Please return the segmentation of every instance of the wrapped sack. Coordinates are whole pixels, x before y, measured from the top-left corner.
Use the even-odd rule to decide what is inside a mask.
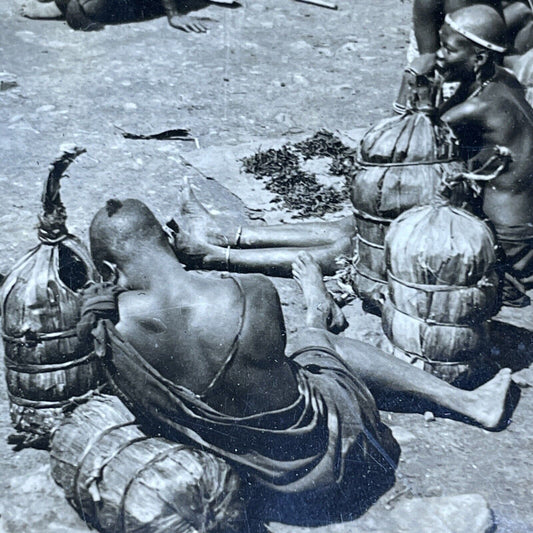
[[[367,300],[374,298],[376,294],[386,287],[386,272],[384,252],[384,241],[389,225],[399,215],[414,206],[429,204],[439,189],[442,181],[455,175],[463,169],[463,164],[455,160],[456,148],[451,131],[445,125],[437,124],[426,114],[421,112],[408,112],[402,116],[385,119],[369,130],[362,139],[359,160],[360,169],[356,174],[351,186],[351,198],[357,225],[358,261],[356,267],[356,289],[360,297]]]
[[[385,241],[389,294],[382,313],[383,330],[394,346],[396,355],[450,382],[460,377],[467,379],[469,374],[483,359],[486,347],[488,321],[499,309],[499,279],[496,269],[497,256],[495,239],[489,227],[481,220],[464,210],[442,201],[409,210],[396,219],[391,225]]]
[[[65,226],[66,214],[59,193],[59,180],[73,159],[85,150],[75,148],[65,153],[53,163],[43,194],[43,208],[38,233],[40,244],[31,250],[16,264],[3,283],[1,295],[2,315],[2,333],[5,355],[4,361],[12,422],[19,434],[10,440],[20,445],[46,444],[48,435],[62,417],[64,409],[97,387],[102,379],[98,361],[77,341],[76,328],[80,313],[80,289],[88,280],[96,279],[97,273],[86,248],[78,238],[69,234]]]
[[[227,463],[211,454],[161,438],[150,438],[139,429],[132,414],[116,396],[101,395],[80,406],[62,423],[54,434],[51,445],[51,469],[54,480],[64,489],[66,496],[83,518],[101,532],[118,533],[175,533],[231,532],[237,529],[243,514],[239,494],[240,478]]]

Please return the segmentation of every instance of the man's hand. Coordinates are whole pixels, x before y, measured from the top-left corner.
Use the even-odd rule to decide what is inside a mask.
[[[426,76],[429,74],[431,74],[435,67],[436,63],[436,53],[427,53],[421,55],[413,60],[406,69],[406,71],[412,73],[417,76]]]
[[[168,17],[168,22],[172,27],[185,32],[202,33],[207,33],[207,27],[202,23],[196,19],[187,15],[172,14],[174,15]]]

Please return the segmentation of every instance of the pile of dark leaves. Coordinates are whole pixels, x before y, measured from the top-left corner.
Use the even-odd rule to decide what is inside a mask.
[[[292,218],[304,218],[312,216],[323,216],[324,214],[341,210],[348,195],[347,189],[357,166],[356,161],[356,151],[345,146],[338,138],[328,131],[322,130],[311,137],[294,145],[288,144],[277,150],[273,149],[258,152],[249,157],[242,159],[243,170],[248,173],[253,174],[257,180],[264,180],[266,189],[275,194],[273,202],[278,203],[285,209],[296,212]],[[303,170],[300,165],[300,159],[307,160],[316,157],[328,157],[332,159],[329,170],[331,174],[338,176],[342,175],[346,176],[347,182],[342,191],[332,186],[326,186],[319,183],[315,174]]]

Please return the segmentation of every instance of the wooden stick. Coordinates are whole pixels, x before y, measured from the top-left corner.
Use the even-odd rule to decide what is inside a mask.
[[[330,9],[337,10],[338,8],[337,4],[330,2],[326,0],[296,0],[296,1],[313,5]]]

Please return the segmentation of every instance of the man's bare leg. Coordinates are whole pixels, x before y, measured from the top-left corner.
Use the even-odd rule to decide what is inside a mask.
[[[25,17],[33,19],[59,19],[63,17],[63,14],[53,1],[44,3],[37,0],[27,0],[21,9],[21,14]]]
[[[467,391],[454,387],[424,371],[403,362],[368,344],[352,339],[335,336],[326,331],[327,316],[324,311],[327,307],[327,302],[319,300],[324,294],[324,287],[317,287],[321,278],[315,274],[319,267],[310,255],[302,253],[299,258],[299,264],[295,264],[307,307],[306,321],[310,328],[301,332],[300,345],[321,344],[333,348],[365,383],[373,393],[384,391],[406,393],[418,398],[425,399],[470,418],[486,428],[496,428],[504,414],[506,398],[511,381],[511,369],[503,369],[491,380],[473,391]]]
[[[353,238],[355,234],[355,219],[351,216],[334,221],[326,222],[283,224],[279,224],[267,226],[257,225],[249,225],[232,228],[224,228],[218,221],[216,215],[212,213],[199,201],[187,182],[180,196],[178,209],[174,219],[179,226],[184,228],[191,234],[201,233],[207,242],[214,245],[224,247],[230,246],[245,249],[289,247],[302,248],[327,245],[346,238]]]
[[[201,236],[189,234],[185,229],[175,228],[174,250],[180,262],[192,268],[211,270],[222,270],[245,273],[262,273],[268,275],[287,277],[292,276],[292,265],[297,259],[302,250],[301,248],[276,248],[234,249],[229,246],[225,248],[209,244]],[[317,261],[324,275],[334,275],[338,267],[336,260],[339,256],[353,256],[353,243],[348,237],[335,242],[321,246],[308,247],[304,249]]]

